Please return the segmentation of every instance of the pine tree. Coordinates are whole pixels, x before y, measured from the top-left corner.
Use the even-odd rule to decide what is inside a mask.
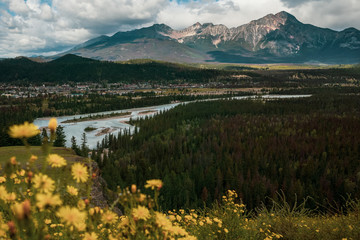
[[[77,155],[80,155],[80,150],[77,144],[76,139],[74,136],[72,136],[71,141],[71,147],[75,152]]]
[[[86,144],[87,144],[86,132],[85,134],[85,131],[82,135],[82,139],[81,150],[81,154],[82,156],[87,157],[88,152],[89,150]]]
[[[66,136],[63,129],[64,129],[63,126],[59,125],[56,130],[56,138],[54,142],[54,146],[57,147],[65,147],[66,140]]]
[[[48,141],[48,136],[47,131],[44,127],[41,134],[42,142],[43,143],[47,143]]]

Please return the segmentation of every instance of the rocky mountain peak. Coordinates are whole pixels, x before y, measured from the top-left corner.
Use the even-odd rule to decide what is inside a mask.
[[[163,24],[154,24],[153,26],[155,30],[155,31],[165,33],[170,33],[174,30],[172,28],[167,25]]]
[[[289,13],[284,11],[274,14],[270,14],[246,24],[228,29],[225,25],[209,23],[196,23],[182,30],[175,30],[164,24],[156,24],[150,27],[124,32],[118,32],[113,37],[102,36],[75,47],[71,52],[82,56],[91,57],[96,54],[96,59],[125,60],[135,58],[152,58],[161,60],[177,58],[183,61],[190,61],[249,62],[265,62],[294,61],[314,60],[314,56],[320,61],[329,61],[332,57],[346,61],[360,61],[360,31],[354,28],[347,28],[341,32],[317,27],[312,25],[299,22],[294,16]]]

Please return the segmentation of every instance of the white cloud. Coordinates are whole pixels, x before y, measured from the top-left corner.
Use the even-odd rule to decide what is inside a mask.
[[[223,24],[229,27],[236,27],[249,22],[252,20],[260,18],[270,13],[276,13],[283,10],[288,10],[280,0],[272,0],[274,1],[262,0],[245,1],[239,0],[221,0],[217,1],[192,1],[187,4],[182,3],[178,4],[175,0],[169,6],[162,10],[158,16],[157,21],[178,29],[184,28],[197,22],[206,23],[210,22],[216,24]]]
[[[20,14],[24,14],[28,13],[29,9],[26,3],[22,0],[8,0],[4,2],[7,2],[9,5],[9,10],[15,13]]]
[[[319,0],[282,0],[280,1],[284,2],[285,5],[289,7],[295,7],[303,4],[306,3],[317,1],[321,1]]]
[[[337,30],[342,30],[349,27],[354,27],[360,30],[360,23],[359,19],[360,13],[360,5],[358,0],[344,0],[340,1],[336,0],[319,0],[317,1],[310,1],[303,4],[293,9],[292,8],[292,12],[300,21],[322,27],[329,28]]]
[[[270,13],[276,13],[283,10],[287,11],[296,16],[302,22],[324,27],[340,30],[352,26],[360,29],[360,5],[357,0],[254,0],[250,1],[238,0],[191,0],[187,2],[178,3],[178,1],[162,0],[51,0],[0,0],[0,57],[9,56],[39,54],[49,54],[66,49],[102,34],[112,34],[117,31],[129,30],[157,23],[164,23],[176,29],[181,29],[189,26],[197,22],[206,23],[223,24],[229,27],[235,27],[247,23],[252,20],[260,18]]]
[[[7,9],[0,9],[0,57],[6,56],[29,55],[36,53],[45,54],[53,54],[55,50],[62,51],[75,45],[102,34],[110,34],[123,29],[131,29],[154,22],[156,16],[161,9],[168,4],[168,0],[76,0],[53,0],[50,5],[40,0],[0,0],[0,2],[6,3]]]
[[[74,26],[79,26],[84,27],[94,33],[100,33],[104,34],[120,30],[122,25],[139,25],[148,23],[153,21],[160,10],[164,6],[168,4],[168,0],[138,0],[134,1],[126,0],[79,0],[75,1],[71,0],[53,0],[53,7],[61,16],[72,19]]]

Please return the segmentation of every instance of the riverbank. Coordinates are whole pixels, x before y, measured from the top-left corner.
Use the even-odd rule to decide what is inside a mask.
[[[131,112],[124,112],[116,113],[115,112],[108,114],[94,115],[90,115],[87,117],[83,117],[66,120],[61,122],[62,123],[74,123],[88,121],[99,120],[104,119],[108,119],[122,117],[129,117],[131,116]]]

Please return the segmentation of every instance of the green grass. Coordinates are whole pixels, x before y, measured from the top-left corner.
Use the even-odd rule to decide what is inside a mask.
[[[38,156],[39,160],[39,161],[43,161],[45,159],[46,153],[44,153],[41,147],[32,147],[28,149],[26,147],[22,146],[13,146],[9,147],[0,147],[0,162],[1,164],[5,163],[9,161],[11,157],[15,156],[18,162],[23,163],[24,163],[29,160],[30,156],[33,155]],[[52,154],[56,154],[60,155],[66,159],[67,160],[72,162],[75,161],[79,161],[83,159],[82,157],[78,156],[74,153],[72,149],[69,149],[61,147],[53,147],[51,151]]]
[[[9,163],[11,157],[15,156],[17,161],[22,169],[27,169],[31,170],[34,174],[41,173],[45,174],[53,179],[58,182],[69,182],[69,172],[71,171],[71,167],[72,163],[77,162],[82,162],[86,164],[88,163],[88,159],[76,155],[72,149],[68,149],[63,147],[54,147],[50,148],[50,154],[57,154],[61,156],[66,159],[67,163],[66,167],[58,168],[52,168],[46,164],[45,165],[46,154],[41,147],[37,146],[31,146],[29,149],[24,146],[12,146],[10,147],[0,147],[0,166],[1,164],[0,176],[3,174],[8,175],[10,169],[13,169]],[[37,156],[38,158],[34,163],[29,165],[29,160],[31,155]],[[85,188],[80,188],[79,192],[83,197],[87,194]],[[66,191],[66,185],[63,185],[59,191]]]

